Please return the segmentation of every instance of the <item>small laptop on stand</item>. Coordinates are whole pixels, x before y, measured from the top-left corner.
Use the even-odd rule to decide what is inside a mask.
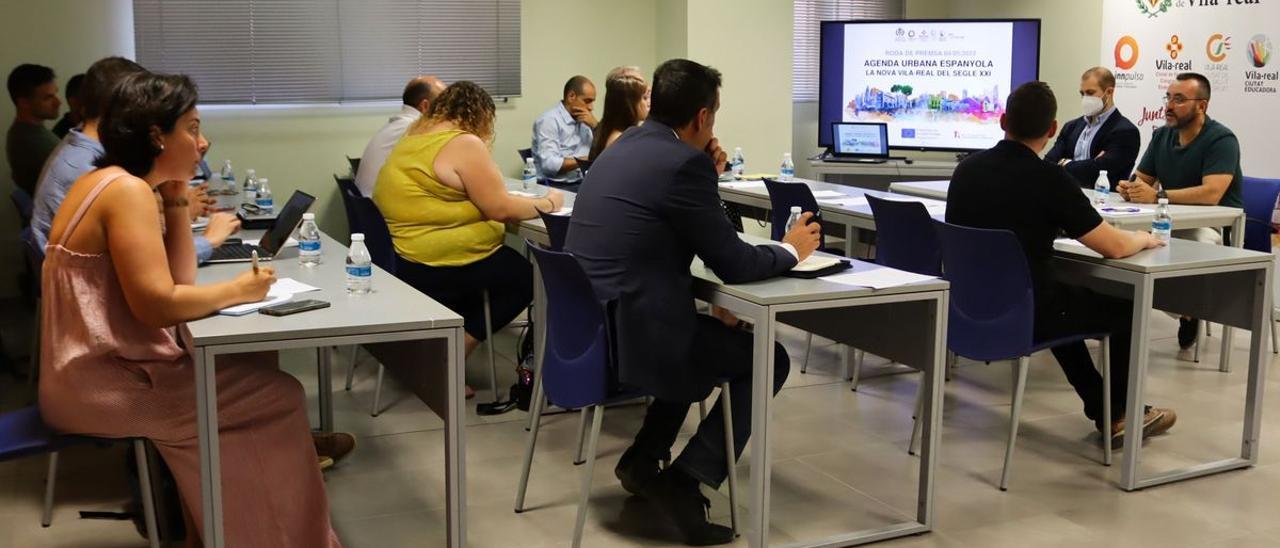
[[[253,251],[257,251],[260,259],[270,260],[279,255],[291,235],[301,223],[303,214],[311,207],[315,200],[314,196],[301,191],[295,191],[261,239],[257,245],[229,242],[213,250],[208,263],[251,262]]]
[[[876,122],[833,122],[832,127],[833,145],[821,160],[829,162],[860,163],[880,164],[891,159],[889,152],[888,127],[886,123]]]

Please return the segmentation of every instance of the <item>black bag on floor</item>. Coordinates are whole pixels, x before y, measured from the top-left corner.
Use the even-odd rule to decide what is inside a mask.
[[[533,364],[533,330],[529,328],[523,331],[520,337],[517,351],[516,370],[516,382],[510,387],[510,401],[515,401],[518,409],[528,412],[531,408],[534,379]]]

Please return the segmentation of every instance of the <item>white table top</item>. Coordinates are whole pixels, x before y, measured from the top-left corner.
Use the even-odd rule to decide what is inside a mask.
[[[326,235],[322,235],[322,263],[314,268],[299,264],[297,247],[285,249],[274,261],[260,263],[275,268],[277,277],[288,277],[322,289],[297,295],[294,299],[317,299],[331,302],[331,307],[280,317],[267,316],[256,312],[237,317],[216,315],[187,323],[196,345],[228,344],[420,330],[462,326],[462,317],[381,269],[374,267],[373,292],[363,295],[348,295],[345,289],[345,259],[348,248]],[[250,262],[205,265],[197,270],[197,283],[210,283],[232,278],[250,267]],[[244,237],[251,238],[257,235],[249,230]]]
[[[1166,247],[1142,251],[1134,255],[1119,259],[1106,259],[1097,253],[1072,240],[1058,240],[1055,244],[1056,255],[1061,258],[1089,262],[1142,273],[1155,273],[1235,265],[1254,264],[1266,265],[1272,263],[1272,255],[1238,248],[1175,238]]]

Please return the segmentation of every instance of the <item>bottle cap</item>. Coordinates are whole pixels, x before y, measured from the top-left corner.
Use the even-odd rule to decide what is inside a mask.
[[[315,217],[315,213],[308,212],[303,214],[303,217],[302,217],[304,221],[314,221]]]
[[[248,169],[246,169],[246,174],[251,176],[256,174],[256,172],[254,169],[250,168]]]
[[[362,242],[366,239],[363,233],[353,233],[349,236],[352,242]]]
[[[1170,203],[1169,202],[1168,198],[1159,198],[1158,200],[1158,204],[1161,205],[1167,205]]]
[[[1107,170],[1100,170],[1099,173],[1100,176],[1107,176],[1108,172]]]
[[[784,153],[784,157],[789,158],[793,155],[789,152],[785,152],[787,153]]]
[[[789,209],[791,213],[800,213],[803,209],[799,206],[793,206]]]
[[[259,178],[258,181],[260,184],[264,184],[269,182],[269,179],[264,177],[265,178]]]

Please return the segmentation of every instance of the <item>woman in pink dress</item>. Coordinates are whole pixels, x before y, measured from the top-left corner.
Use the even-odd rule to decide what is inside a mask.
[[[128,76],[117,85],[99,126],[105,153],[97,169],[76,180],[53,221],[43,269],[42,356],[39,401],[44,420],[59,431],[106,437],[144,437],[154,442],[177,481],[189,522],[188,541],[197,546],[202,531],[193,365],[185,322],[205,317],[224,307],[263,299],[275,277],[271,268],[249,269],[230,281],[195,286],[196,263],[185,190],[208,144],[201,133],[195,86],[188,77],[145,73]],[[220,357],[216,373],[221,447],[224,528],[227,547],[319,547],[340,545],[330,525],[328,505],[307,420],[303,389],[293,377],[277,370],[273,353]],[[162,198],[164,230],[156,212],[156,191]]]

